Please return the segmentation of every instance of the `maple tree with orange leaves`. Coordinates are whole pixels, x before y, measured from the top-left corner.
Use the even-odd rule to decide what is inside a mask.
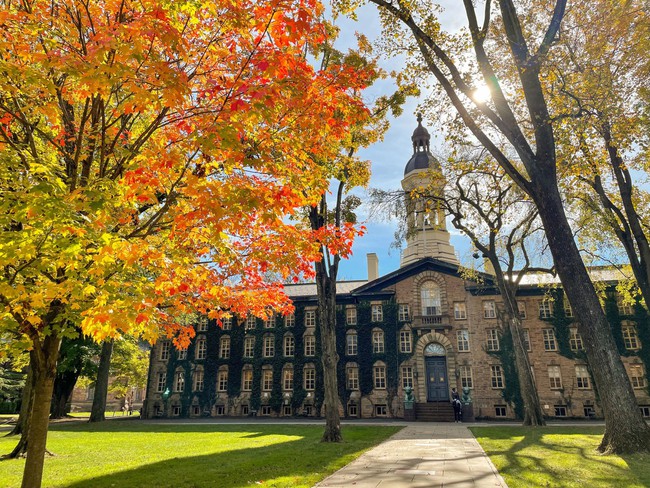
[[[41,485],[51,395],[60,341],[77,327],[98,341],[126,334],[154,340],[164,333],[182,347],[194,336],[194,329],[176,318],[183,313],[206,313],[217,321],[231,313],[264,317],[272,310],[285,314],[292,308],[279,283],[267,283],[263,277],[269,271],[284,279],[302,274],[313,276],[313,262],[320,256],[315,237],[345,252],[352,233],[313,236],[309,226],[296,226],[284,218],[300,207],[316,204],[327,187],[327,170],[315,162],[335,158],[350,129],[369,115],[358,95],[374,75],[370,66],[366,69],[335,62],[318,71],[308,62],[306,53],[316,53],[328,30],[320,19],[323,8],[317,0],[214,1],[207,2],[144,0],[5,1],[0,2],[0,192],[0,281],[1,333],[12,336],[15,346],[29,349],[34,378],[34,397],[23,486]]]

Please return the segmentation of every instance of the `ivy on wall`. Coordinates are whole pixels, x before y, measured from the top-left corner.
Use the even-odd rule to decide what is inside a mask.
[[[501,391],[502,397],[506,403],[510,405],[518,419],[523,419],[524,415],[524,405],[519,382],[515,356],[513,339],[509,327],[502,325],[499,332],[499,351],[486,351],[489,355],[494,357],[499,360],[502,367],[504,383],[504,387]]]
[[[294,327],[285,327],[283,317],[276,317],[275,328],[265,329],[263,320],[257,318],[254,330],[245,330],[243,322],[236,324],[234,319],[231,330],[223,330],[212,320],[207,331],[198,333],[196,337],[205,337],[207,353],[204,360],[195,360],[196,339],[189,345],[186,359],[178,360],[178,352],[172,348],[167,366],[167,386],[174,395],[179,395],[173,391],[176,369],[181,366],[185,372],[185,389],[180,395],[181,416],[189,417],[195,396],[202,412],[210,412],[216,404],[221,404],[219,395],[232,399],[241,395],[242,368],[249,366],[253,372],[249,404],[251,411],[258,411],[262,405],[269,405],[274,412],[279,413],[285,402],[282,373],[286,364],[292,364],[294,376],[293,388],[289,402],[295,415],[301,414],[300,408],[307,403],[314,406],[316,415],[320,415],[324,399],[323,369],[321,359],[320,329],[315,327],[316,356],[304,356],[305,304],[296,303]],[[346,363],[355,362],[359,369],[359,388],[362,395],[370,395],[374,389],[373,364],[381,360],[386,366],[386,391],[389,405],[397,393],[400,379],[400,364],[411,357],[413,353],[399,353],[399,331],[402,324],[398,323],[398,306],[393,300],[383,303],[383,322],[371,322],[371,302],[365,301],[357,305],[357,325],[346,326],[345,306],[337,306],[337,349],[339,360],[337,371],[340,397],[345,410],[352,392],[346,388]],[[312,363],[316,371],[316,384],[310,400],[304,386],[303,367]],[[358,337],[358,355],[346,356],[346,331],[354,328]],[[273,384],[269,396],[262,395],[262,371],[270,366],[273,371]],[[372,334],[373,329],[381,329],[384,333],[384,353],[373,353]],[[204,369],[204,387],[202,392],[193,392],[193,373],[199,364]],[[218,371],[221,366],[228,366],[228,381],[227,392],[217,392]],[[284,357],[284,338],[287,333],[292,333],[295,341],[295,352],[293,357]],[[275,356],[268,358],[263,357],[264,336],[273,335],[275,346]],[[248,336],[255,336],[254,358],[243,358],[244,338]],[[220,358],[220,341],[223,336],[230,337],[230,358]]]

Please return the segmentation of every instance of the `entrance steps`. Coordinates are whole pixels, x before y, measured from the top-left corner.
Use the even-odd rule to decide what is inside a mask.
[[[438,402],[415,403],[415,417],[417,421],[436,422],[454,422],[454,414],[453,407],[449,401]]]

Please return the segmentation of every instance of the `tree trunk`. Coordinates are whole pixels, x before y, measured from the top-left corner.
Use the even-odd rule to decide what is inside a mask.
[[[495,270],[497,279],[498,286],[504,299],[504,303],[506,308],[507,324],[512,337],[515,357],[515,363],[519,385],[524,407],[524,413],[523,426],[545,426],[545,422],[537,390],[528,356],[528,352],[525,346],[521,329],[521,321],[515,295],[514,290],[506,284],[503,274],[498,267],[498,261],[495,256],[495,261],[497,261],[497,266],[493,266]]]
[[[594,376],[594,382],[598,390],[605,417],[605,433],[598,450],[604,453],[628,453],[650,450],[650,429],[643,419],[627,374],[612,335],[610,326],[600,304],[595,290],[579,252],[565,214],[555,180],[551,181],[542,177],[536,181],[540,184],[536,188],[533,196],[543,223],[556,268],[567,296],[579,320],[578,329],[584,341],[586,354]]]
[[[37,353],[33,349],[30,354],[31,358],[32,372],[34,376],[33,391],[33,407],[27,435],[27,454],[22,483],[22,488],[37,488],[41,486],[49,420],[50,409],[56,368],[61,340],[58,336],[50,335],[45,337]]]
[[[337,368],[339,358],[336,348],[336,284],[325,272],[323,263],[317,263],[317,276],[319,323],[321,334],[321,345],[324,385],[324,398],[326,425],[321,442],[342,442],[342,438],[339,409],[339,404]]]
[[[32,413],[34,394],[34,378],[32,365],[28,366],[28,372],[21,398],[21,407],[17,423],[12,430],[7,436],[20,435],[20,440],[13,450],[9,454],[2,456],[2,459],[13,459],[26,456],[28,444],[27,440]]]
[[[105,414],[108,388],[110,365],[114,341],[111,339],[103,342],[100,357],[100,359],[95,387],[92,407],[89,422],[100,422],[105,420]]]
[[[67,413],[66,407],[71,396],[81,371],[80,369],[74,369],[76,370],[59,373],[55,377],[51,414],[51,419],[57,419],[66,417]]]

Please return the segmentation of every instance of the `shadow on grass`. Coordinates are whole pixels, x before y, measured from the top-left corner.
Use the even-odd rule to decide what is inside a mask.
[[[114,472],[65,485],[67,488],[144,487],[154,486],[158,488],[175,487],[204,487],[235,488],[256,485],[288,488],[302,486],[309,487],[345,463],[343,459],[364,450],[374,443],[368,442],[357,443],[351,442],[333,445],[324,445],[319,442],[320,433],[318,428],[318,435],[287,439],[267,446],[256,446],[210,454],[206,454],[184,457],[182,452],[176,452],[179,456],[123,470]],[[286,434],[284,426],[278,431],[267,428],[262,432],[254,432],[240,436],[241,439],[254,438]],[[174,444],[168,446],[169,452],[174,452]]]
[[[604,428],[595,426],[583,427],[569,427],[515,428],[503,429],[496,427],[482,427],[470,429],[478,439],[484,438],[486,451],[508,483],[511,488],[524,487],[528,488],[552,486],[563,487],[571,486],[626,487],[650,487],[650,455],[644,454],[625,456],[601,456],[596,451]],[[597,436],[593,441],[585,436]]]

